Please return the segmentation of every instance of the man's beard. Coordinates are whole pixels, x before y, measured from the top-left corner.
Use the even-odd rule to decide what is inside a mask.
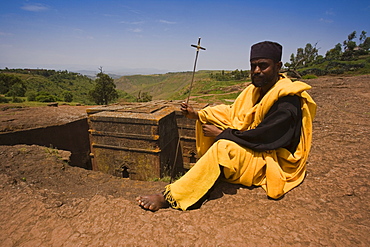
[[[267,78],[263,76],[253,76],[252,79],[252,84],[256,87],[262,87],[268,84],[272,80],[269,78]]]
[[[274,84],[277,81],[276,76],[273,74],[267,77],[266,78],[266,75],[259,76],[261,75],[256,75],[252,76],[252,84],[256,87],[262,87],[269,84],[273,82]]]

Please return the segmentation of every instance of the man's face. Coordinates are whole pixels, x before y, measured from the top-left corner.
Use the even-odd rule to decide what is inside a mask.
[[[251,74],[252,84],[257,87],[261,87],[272,86],[278,79],[278,74],[281,67],[281,62],[275,62],[271,59],[268,59],[263,58],[259,59],[255,59],[250,62],[251,68]]]

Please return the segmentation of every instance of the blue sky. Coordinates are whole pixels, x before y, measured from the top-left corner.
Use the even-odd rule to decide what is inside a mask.
[[[217,0],[194,0],[162,1],[136,0],[132,1],[64,0],[38,0],[34,1],[0,0],[0,68],[44,68],[60,70],[97,70],[101,65],[106,72],[128,73],[134,70],[141,72],[192,71],[195,51],[190,45],[197,43],[198,37],[202,37],[202,45],[208,49],[200,53],[197,69],[249,69],[249,51],[252,44],[265,40],[277,41],[284,46],[283,62],[288,62],[291,53],[296,53],[297,47],[303,47],[308,43],[314,44],[318,42],[319,54],[324,55],[327,50],[344,41],[351,32],[356,30],[359,35],[363,29],[370,35],[370,1],[344,0],[281,1]]]

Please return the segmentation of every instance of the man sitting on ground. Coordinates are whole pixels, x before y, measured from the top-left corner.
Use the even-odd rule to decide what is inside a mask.
[[[306,164],[311,145],[312,133],[312,123],[316,110],[316,104],[306,91],[312,87],[300,81],[293,82],[284,75],[279,73],[281,66],[282,46],[276,42],[265,41],[256,44],[251,47],[250,59],[252,83],[242,92],[231,106],[221,105],[205,108],[197,112],[187,103],[181,103],[181,110],[186,117],[197,120],[196,130],[198,155],[201,157],[194,166],[183,176],[173,183],[166,186],[164,193],[137,197],[138,204],[145,209],[154,211],[167,207],[184,210],[190,209],[204,201],[206,196],[219,178],[231,183],[249,186],[260,186],[265,190],[268,197],[275,199],[282,197],[285,193],[297,186],[303,181],[306,171]]]

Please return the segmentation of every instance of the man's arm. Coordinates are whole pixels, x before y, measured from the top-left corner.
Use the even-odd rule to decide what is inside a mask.
[[[227,139],[235,142],[241,145],[256,151],[263,151],[272,150],[283,147],[294,153],[295,149],[299,142],[302,117],[300,98],[297,96],[287,96],[278,100],[272,107],[266,115],[264,120],[254,129],[245,131],[241,131],[234,129],[227,129],[217,136],[215,140],[223,139]]]
[[[181,110],[183,115],[190,119],[197,119],[198,121],[198,112],[193,109],[190,105],[185,102],[182,102],[181,105]],[[222,130],[213,125],[209,124],[202,124],[202,127],[204,136],[211,137],[215,137],[219,135],[222,131]]]

